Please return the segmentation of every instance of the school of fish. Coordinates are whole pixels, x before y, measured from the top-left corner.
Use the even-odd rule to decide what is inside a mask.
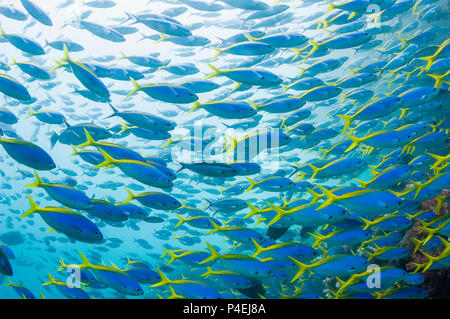
[[[414,299],[450,297],[433,294],[426,282],[438,272],[448,281],[450,220],[448,210],[450,113],[449,109],[450,69],[449,4],[442,0],[169,0],[165,1],[79,0],[0,0],[0,188],[0,298],[42,298],[99,299],[103,298],[284,299],[352,298],[357,299]]]

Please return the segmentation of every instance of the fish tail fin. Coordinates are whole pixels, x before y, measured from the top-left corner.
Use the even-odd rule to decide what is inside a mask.
[[[312,246],[313,248],[319,245],[326,239],[327,239],[327,237],[320,234],[316,234],[310,233],[308,231],[308,235],[309,235],[315,239],[315,241]]]
[[[282,120],[281,124],[280,125],[280,129],[284,127],[282,126],[285,126],[285,123],[287,119],[288,118],[284,116],[280,116],[280,117]]]
[[[213,229],[207,232],[207,236],[209,234],[220,232],[223,228],[222,228],[218,225],[212,220],[210,220],[210,222],[213,227]]]
[[[355,75],[357,72],[358,74],[358,70],[354,70],[349,68],[345,68],[353,74],[351,75]]]
[[[310,51],[306,57],[304,58],[306,59],[317,51],[321,46],[322,45],[314,41],[310,40],[308,41],[312,46],[312,47]]]
[[[447,248],[450,246],[450,242],[442,237],[438,235],[435,236],[438,237],[439,241],[440,240],[446,249]]]
[[[116,59],[116,60],[125,59],[129,57],[122,51],[120,51],[121,56]]]
[[[55,146],[59,139],[59,135],[55,132],[53,131],[51,136],[50,139],[50,143],[51,149]]]
[[[433,56],[422,57],[418,59],[423,60],[427,62],[427,66],[423,67],[425,68],[425,71],[429,70],[435,59],[435,58],[434,54]]]
[[[252,256],[253,257],[255,257],[259,255],[266,250],[266,249],[261,246],[252,238],[251,239],[251,240],[255,246],[256,251],[255,252]]]
[[[369,261],[373,259],[373,258],[377,256],[377,251],[373,252],[371,252],[365,249],[361,249],[361,251],[368,255],[367,261],[368,259]],[[375,243],[373,243],[377,248],[376,250],[378,250],[378,246],[377,247]]]
[[[205,80],[215,77],[223,73],[223,71],[209,63],[206,64],[213,70],[213,73],[212,73],[206,77],[205,76]]]
[[[58,60],[55,60],[56,66],[52,68],[48,71],[50,73],[65,66],[66,65]]]
[[[417,199],[416,198],[418,195],[426,185],[427,184],[422,184],[418,182],[412,180],[408,180],[416,187],[416,191],[413,199]]]
[[[223,50],[219,48],[213,47],[211,48],[216,51],[216,54],[212,57],[210,61],[213,61],[223,53]]]
[[[167,141],[167,142],[160,146],[162,148],[164,148],[172,144],[174,140],[170,137],[169,137]]]
[[[437,161],[430,167],[431,169],[435,168],[441,164],[448,159],[448,158],[444,156],[440,156],[435,154],[429,153],[425,153],[430,156]]]
[[[287,92],[289,90],[289,86],[285,84],[281,84],[281,86],[284,90],[283,89],[283,94]]]
[[[423,239],[422,241],[414,237],[411,239],[415,246],[414,251],[413,249],[413,254],[415,254],[422,245],[423,245],[424,241]]]
[[[167,299],[184,299],[186,298],[182,296],[177,294],[176,293],[173,287],[171,286],[169,286],[169,287],[171,294]]]
[[[329,22],[327,20],[323,19],[318,19],[317,22],[318,25],[317,28],[318,31],[321,27],[323,31],[324,30],[328,27]]]
[[[231,94],[232,93],[239,89],[243,84],[244,83],[241,83],[235,82],[235,86],[233,88],[229,93]]]
[[[257,112],[260,108],[262,108],[262,105],[259,105],[254,102],[250,100],[247,100],[249,104],[251,104]]]
[[[178,163],[181,165],[180,169],[179,169],[174,173],[176,174],[185,169],[186,167],[184,163]],[[184,203],[183,202],[182,207],[178,208],[181,209],[179,208],[184,208],[186,207]]]
[[[65,43],[63,43],[63,50],[64,54],[63,58],[59,59],[62,61],[67,62],[71,61],[69,54],[68,48],[67,47]]]
[[[205,240],[206,246],[207,244],[209,251],[210,249],[211,256],[198,263],[201,264],[207,263],[213,261],[214,261],[220,258],[220,256],[218,252],[206,241]]]
[[[345,152],[348,152],[352,150],[356,147],[362,142],[366,139],[364,138],[359,138],[346,133],[344,133],[342,134],[348,137],[348,138],[352,140],[353,143],[349,146]]]
[[[335,195],[330,191],[324,187],[320,185],[317,185],[322,191],[325,196],[327,197],[326,200],[315,210],[319,210],[332,204],[340,200],[339,196]]]
[[[162,272],[158,267],[157,270],[157,271],[161,279],[161,281],[151,286],[152,287],[158,287],[168,285],[172,283],[172,281],[163,273]]]
[[[191,113],[192,112],[196,110],[200,107],[201,107],[201,103],[197,100],[198,101],[194,101],[194,105],[193,106],[186,114],[186,115]]]
[[[128,257],[130,256],[125,257],[127,258],[127,261],[126,266],[128,266],[128,265],[132,264],[132,260]]]
[[[347,20],[351,20],[352,18],[356,16],[357,12],[353,11],[348,17]]]
[[[435,84],[434,87],[437,88],[441,86],[444,81],[444,78],[450,74],[450,71],[445,72],[447,73],[441,75],[437,74],[427,74],[427,75],[435,80]]]
[[[15,285],[11,282],[10,278],[7,278],[8,283],[4,286],[6,287],[13,286]]]
[[[410,39],[401,38],[403,37],[399,36],[398,39],[399,40],[403,43],[400,49],[403,49],[407,44],[409,40]]]
[[[113,112],[114,113],[110,115],[105,118],[106,119],[116,116],[119,111],[110,103],[107,104],[111,107],[111,108]]]
[[[185,221],[186,223],[186,219],[185,219],[180,215],[176,213],[177,217],[180,219],[178,223],[174,226],[176,228],[183,224]]]
[[[44,184],[43,182],[39,176],[36,170],[33,172],[35,173],[36,181],[37,182],[24,186],[30,188],[42,187]]]
[[[79,154],[79,152],[74,145],[71,144],[71,147],[73,151],[73,153],[69,155],[69,157],[74,156],[78,154]]]
[[[422,1],[423,0],[420,0],[416,1],[413,7],[412,13],[415,14],[415,11],[416,13],[418,7]]]
[[[211,201],[212,200],[206,199],[204,200],[206,200],[208,204],[206,205],[205,203],[204,206],[203,210],[209,209],[213,204]]]
[[[209,267],[205,267],[207,268],[207,271],[201,275],[199,276],[204,277],[209,276],[214,274],[213,269],[212,271],[211,267],[207,266]]]
[[[237,147],[238,141],[237,139],[228,135],[225,136],[227,137],[231,140],[231,144],[228,143],[226,139],[226,145],[224,147],[223,151],[227,150],[226,151],[227,155],[229,153]]]
[[[439,123],[435,124],[427,124],[433,129],[432,132],[436,132],[436,131],[446,120],[447,119],[442,119]]]
[[[168,265],[169,265],[177,259],[177,257],[173,252],[169,250],[164,247],[162,247],[165,252],[170,256],[170,260],[165,264]]]
[[[373,17],[373,22],[374,24],[378,24],[380,19],[380,17],[383,11],[369,15]]]
[[[28,108],[30,112],[30,114],[29,114],[24,118],[26,119],[31,117],[36,114],[36,113],[32,107],[28,107]]]
[[[136,80],[135,80],[131,77],[129,77],[133,84],[134,85],[134,89],[131,91],[130,92],[126,97],[127,98],[134,94],[143,88],[139,85]]]
[[[367,187],[370,182],[371,181],[367,182],[354,178],[354,180],[360,184],[362,188],[367,188]]]
[[[259,220],[254,224],[255,228],[257,226],[262,222],[268,220],[265,218],[263,218],[258,215],[256,215],[256,218]]]
[[[244,35],[248,40],[253,42],[258,41],[258,39],[254,37],[253,37],[249,34],[248,33],[244,33]]]
[[[365,230],[372,226],[375,223],[371,221],[360,216],[359,218],[364,222],[365,226],[364,225],[363,230]]]
[[[123,204],[127,203],[136,198],[136,195],[127,187],[125,187],[126,190],[129,196],[128,198],[123,201]]]
[[[404,83],[409,80],[409,79],[414,72],[418,70],[420,70],[419,74],[417,76],[418,78],[421,74],[422,76],[422,73],[426,71],[425,67],[422,67],[418,66],[420,67],[415,67],[415,69],[413,71],[409,72],[403,71],[403,73],[407,74],[407,77],[403,83]]]
[[[127,19],[120,24],[122,24],[130,20],[134,20],[133,24],[134,22],[135,24],[138,20],[139,22],[139,18],[133,14],[128,12],[124,12],[124,13],[127,17]]]
[[[405,115],[410,109],[411,108],[400,108],[401,112],[400,117],[399,115],[399,119],[402,119]]]
[[[55,279],[56,278],[53,278],[49,272],[47,272],[49,279],[49,281],[45,283],[42,284],[43,286],[55,284],[57,283]]]
[[[158,32],[158,34],[160,38],[153,43],[155,44],[159,43],[168,39],[168,37],[167,36],[163,34]]]
[[[39,210],[39,207],[35,202],[30,195],[31,194],[27,194],[27,196],[29,200],[30,205],[30,209],[20,216],[21,219],[31,215]]]
[[[82,266],[86,267],[88,268],[93,266],[88,260],[81,252],[81,251],[78,250],[78,252],[82,260]]]
[[[107,153],[103,150],[99,148],[100,153],[102,154],[105,160],[99,164],[95,166],[94,165],[94,169],[98,169],[104,167],[108,168],[109,166],[114,165],[117,163],[117,162],[118,161],[113,158]]]
[[[289,256],[289,257],[296,265],[299,268],[297,272],[291,281],[291,283],[295,281],[300,277],[308,270],[313,267],[311,266],[313,265],[308,265],[304,264],[293,258]]]
[[[343,134],[349,127],[354,119],[354,116],[346,115],[337,115],[337,116],[346,121],[346,122],[342,131]]]
[[[252,217],[261,213],[261,210],[252,205],[250,202],[246,201],[247,204],[251,211],[245,216],[244,217],[244,218],[248,218]]]
[[[338,82],[330,82],[324,81],[325,84],[329,86],[337,86],[338,84]]]
[[[17,62],[14,57],[11,57],[11,63],[10,63],[6,66],[10,66],[18,64],[17,63]]]
[[[319,148],[319,151],[321,151],[323,155],[322,158],[323,159],[325,159],[330,151],[325,149]]]
[[[313,197],[312,201],[311,202],[311,203],[315,203],[321,198],[325,196],[324,194],[320,194],[316,192],[310,188],[307,188],[307,189]]]
[[[426,257],[428,258],[428,261],[422,271],[423,272],[427,271],[434,263],[440,260],[439,256],[437,257],[432,256],[429,254],[423,251],[421,253]]]
[[[86,128],[84,128],[84,130],[86,137],[86,142],[85,142],[81,144],[76,146],[77,148],[81,148],[91,146],[95,146],[96,144],[96,142],[92,137]]]
[[[60,257],[59,263],[60,261],[60,265],[57,269],[57,271],[59,271],[63,270],[67,268],[67,266],[64,261],[62,257]]]
[[[319,168],[309,163],[307,165],[313,170],[313,174],[311,175],[310,180],[314,178],[322,169],[323,168]]]
[[[248,177],[245,178],[250,182],[250,185],[245,192],[248,192],[254,188],[258,183],[259,182],[256,182]]]
[[[330,13],[332,11],[336,8],[336,4],[335,6],[330,0],[326,0],[326,1],[329,5],[329,7],[326,12],[326,13]]]
[[[303,53],[308,46],[307,46],[303,48],[290,48],[290,50],[295,52],[296,53],[292,59],[291,58],[291,62],[295,61],[300,55],[302,53]]]
[[[272,204],[267,202],[267,204],[277,213],[267,225],[270,226],[272,225],[284,217],[284,216],[289,214],[289,212],[284,210],[283,209]]]
[[[135,128],[135,126],[129,126],[125,123],[124,122],[120,122],[121,128],[121,129],[118,133],[119,135],[123,134],[123,133],[128,131],[133,128]]]

